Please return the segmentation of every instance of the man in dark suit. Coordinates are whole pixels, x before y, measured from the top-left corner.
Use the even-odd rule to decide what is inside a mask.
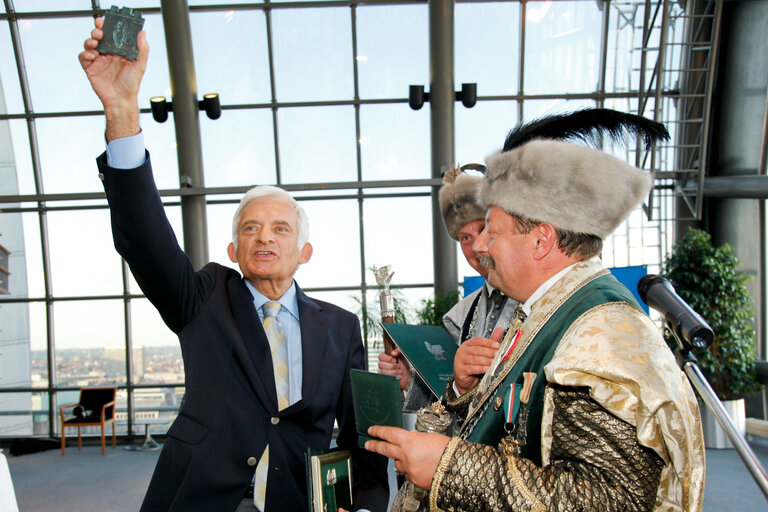
[[[136,96],[150,51],[143,30],[138,37],[139,56],[136,62],[95,51],[104,21],[98,18],[79,60],[105,109],[107,152],[96,159],[110,206],[115,247],[128,263],[139,285],[167,324],[179,337],[185,365],[186,398],[161,453],[141,510],[151,511],[307,510],[307,492],[304,459],[305,449],[329,447],[335,419],[339,424],[338,446],[353,450],[353,509],[385,510],[388,502],[386,460],[358,448],[348,370],[363,367],[363,352],[358,317],[335,306],[306,296],[292,278],[299,264],[308,262],[312,254],[305,213],[288,193],[273,187],[258,187],[246,193],[233,221],[233,241],[228,248],[229,259],[238,263],[243,275],[213,262],[196,271],[178,245],[154,184],[148,152],[144,151]]]

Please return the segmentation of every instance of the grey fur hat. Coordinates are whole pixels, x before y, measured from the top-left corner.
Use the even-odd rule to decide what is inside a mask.
[[[439,192],[439,201],[444,222],[449,236],[458,242],[458,231],[467,223],[474,220],[484,220],[487,208],[480,206],[476,200],[483,180],[482,176],[476,176],[465,173],[458,166],[445,173],[442,186]]]
[[[511,214],[546,223],[570,232],[591,234],[604,239],[612,233],[649,192],[653,177],[649,172],[638,169],[600,150],[564,141],[568,139],[579,139],[588,142],[598,139],[595,132],[615,138],[627,131],[633,132],[645,138],[646,145],[669,137],[663,125],[641,117],[605,109],[587,109],[570,114],[551,116],[520,127],[509,133],[503,149],[486,157],[487,169],[478,197],[479,202],[485,209],[496,206]]]

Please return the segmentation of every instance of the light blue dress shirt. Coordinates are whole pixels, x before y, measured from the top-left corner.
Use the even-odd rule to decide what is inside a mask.
[[[282,306],[278,318],[282,325],[286,338],[288,357],[290,396],[289,404],[293,405],[301,399],[302,381],[302,352],[300,323],[295,281],[278,301]],[[271,300],[258,291],[249,281],[243,280],[253,296],[253,302],[262,323],[265,317],[262,308],[263,304]]]
[[[106,148],[107,162],[110,167],[117,169],[133,169],[143,164],[146,160],[146,156],[144,144],[143,131],[140,131],[137,135],[116,139],[108,143]]]

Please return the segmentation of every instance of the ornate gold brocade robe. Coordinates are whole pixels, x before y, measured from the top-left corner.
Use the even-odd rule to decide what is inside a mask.
[[[617,300],[590,306],[568,325],[559,325],[559,338],[537,337],[538,332],[550,332],[569,299],[581,301],[592,293],[590,287],[608,272],[597,257],[578,263],[531,306],[531,313],[521,327],[522,334],[506,368],[492,380],[484,401],[476,400],[477,387],[458,399],[448,393],[462,426],[459,436],[452,439],[442,456],[430,490],[431,510],[646,510],[694,512],[701,509],[705,474],[704,448],[698,405],[693,391],[656,326],[648,316],[627,301]],[[525,364],[526,352],[536,346],[552,345],[538,380],[543,387],[532,409],[540,408],[540,423],[532,429],[537,438],[527,437],[528,445],[536,444],[531,460],[496,448],[505,433],[492,426],[495,405],[493,394],[501,395],[516,365]]]

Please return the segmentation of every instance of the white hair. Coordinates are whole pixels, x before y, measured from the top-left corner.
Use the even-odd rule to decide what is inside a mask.
[[[243,210],[251,201],[267,197],[274,198],[291,204],[296,209],[298,220],[298,250],[300,251],[307,242],[309,238],[309,224],[308,217],[305,211],[291,195],[284,190],[273,186],[258,186],[250,189],[243,196],[233,218],[232,229],[232,237],[235,248],[237,248],[237,233]]]

